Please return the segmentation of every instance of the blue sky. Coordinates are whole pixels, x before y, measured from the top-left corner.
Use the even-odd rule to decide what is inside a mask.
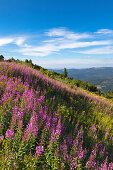
[[[33,62],[46,68],[80,68],[108,66],[113,66],[113,0],[9,0],[0,0],[0,54],[4,55],[6,59],[13,57],[16,59],[24,60],[27,59],[32,59]]]

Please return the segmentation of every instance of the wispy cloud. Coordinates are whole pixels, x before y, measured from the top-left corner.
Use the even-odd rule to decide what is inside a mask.
[[[87,38],[92,38],[92,35],[91,35],[87,33],[75,33],[71,31],[69,31],[65,28],[54,28],[56,29],[51,29],[47,32],[46,33],[47,36],[54,37],[63,37],[68,39],[77,40]]]
[[[113,54],[113,46],[109,46],[107,47],[96,48],[92,49],[83,51],[78,51],[78,53],[85,54]]]
[[[19,46],[23,45],[24,41],[25,43],[26,38],[24,37],[18,37],[16,38],[15,39],[15,44]]]
[[[41,46],[37,46],[33,47],[23,48],[20,50],[19,51],[24,55],[40,56],[46,56],[54,52],[57,52],[61,50],[68,49],[72,49],[86,47],[96,46],[103,45],[109,45],[113,42],[111,40],[101,41],[84,42],[80,42],[76,41],[76,42],[64,40],[60,42],[56,40],[55,42],[51,43],[50,42],[45,44]]]
[[[12,38],[0,38],[0,46],[3,46],[11,43],[15,40]]]
[[[44,40],[40,43],[42,44],[37,46],[33,46],[31,45],[30,47],[24,46],[18,51],[24,55],[39,56],[46,56],[52,54],[52,53],[62,51],[60,50],[71,49],[82,48],[94,46],[100,46],[111,45],[113,42],[112,40],[93,40],[93,35],[86,33],[75,33],[71,31],[69,31],[65,28],[54,28],[56,29],[51,29],[47,32],[45,32],[46,38],[46,40]]]
[[[11,37],[4,37],[0,38],[0,46],[3,46],[9,44],[16,44],[17,46],[21,46],[24,42],[26,39],[25,37],[21,37],[15,36],[16,37],[13,36]]]
[[[94,33],[101,34],[112,34],[113,36],[113,30],[107,29],[100,29],[96,32]]]
[[[53,44],[47,44],[49,43],[46,44],[42,46],[38,46],[32,47],[34,46],[30,47],[22,48],[23,49],[19,50],[23,55],[27,55],[38,56],[46,56],[52,53],[52,52],[59,51],[57,47],[58,46],[56,46]]]
[[[42,34],[37,36],[34,35],[24,36],[25,35],[5,37],[0,38],[0,46],[5,52],[5,48],[8,52],[9,49],[9,54],[15,54],[12,56],[23,56],[21,57],[26,58],[29,56],[37,60],[40,56],[40,61],[44,59],[41,59],[41,57],[50,58],[52,53],[54,58],[55,56],[56,55],[62,57],[62,58],[63,59],[58,61],[57,57],[53,62],[57,65],[63,65],[63,62],[68,65],[68,64],[73,65],[73,62],[83,65],[83,63],[88,65],[87,63],[88,61],[91,65],[94,61],[97,65],[96,61],[86,57],[85,56],[83,62],[82,59],[71,60],[71,57],[72,56],[76,57],[77,55],[73,53],[73,51],[79,55],[83,56],[82,57],[87,55],[88,53],[88,56],[105,54],[113,54],[113,39],[112,41],[113,35],[113,30],[105,29],[100,29],[95,32],[88,33],[86,32],[81,33],[79,32],[75,32],[71,31],[66,28],[55,28],[47,31]],[[68,54],[66,55],[70,57],[69,59],[65,59],[65,55],[63,54]],[[48,61],[49,61],[49,65],[54,63],[49,60],[47,61],[43,60],[48,63]],[[12,44],[11,47],[7,45]]]

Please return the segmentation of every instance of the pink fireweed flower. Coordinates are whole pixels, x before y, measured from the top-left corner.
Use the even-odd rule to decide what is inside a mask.
[[[94,167],[92,168],[96,168],[96,162],[94,161],[87,161],[86,166],[86,167],[90,169],[90,168]]]
[[[24,115],[23,111],[19,112],[18,110],[18,117],[23,117]]]
[[[95,144],[95,146],[93,148],[89,158],[86,164],[86,167],[89,168],[95,168],[96,166],[96,162],[97,148],[97,144]]]
[[[89,128],[92,129],[94,131],[96,131],[96,129],[95,125],[93,125]]]
[[[4,137],[5,136],[0,136],[0,143],[3,141]]]
[[[42,155],[40,156],[42,156],[43,151],[44,153],[44,146],[37,146],[36,149],[35,157],[38,156]]]
[[[45,120],[47,116],[47,114],[44,114],[43,116],[43,120]]]
[[[66,137],[66,141],[68,145],[71,145],[72,143],[72,135],[70,134]]]
[[[75,126],[76,126],[77,129],[79,125],[78,121]]]
[[[108,168],[108,170],[112,170],[113,168],[113,163],[111,163],[113,162],[109,163]]]
[[[62,153],[63,157],[64,160],[67,161],[65,160],[69,158],[68,153],[66,142],[66,141],[65,139],[63,144],[61,144],[60,149]]]
[[[100,170],[107,170],[108,168],[107,167],[107,163],[108,157],[106,157],[106,158],[101,165]]]
[[[12,129],[8,129],[6,132],[6,138],[14,139],[14,131]]]
[[[45,96],[40,96],[40,98],[38,98],[38,102],[40,103],[44,102],[45,98]]]
[[[51,136],[50,143],[52,143],[56,140],[59,140],[62,128],[61,123],[61,117],[58,121],[58,123],[55,129],[53,126]]]
[[[58,121],[58,123],[56,127],[56,130],[55,135],[58,135],[58,139],[61,133],[62,126],[61,125],[61,117]]]
[[[107,138],[109,134],[107,131],[105,134],[105,138]]]
[[[38,133],[37,120],[37,115],[36,117],[35,112],[33,116],[32,114],[32,116],[29,123],[26,128],[24,132],[23,140],[26,140],[27,139],[28,141],[31,136],[36,137]]]
[[[19,109],[18,105],[17,107],[16,105],[13,109],[12,107],[13,113],[17,113]]]
[[[69,121],[71,121],[71,117],[70,116]]]
[[[48,116],[47,119],[45,128],[46,127],[49,131],[51,124],[51,117]]]
[[[32,133],[33,136],[37,136],[38,130],[37,126],[33,125],[33,123],[31,123],[27,125],[27,131],[28,133]]]

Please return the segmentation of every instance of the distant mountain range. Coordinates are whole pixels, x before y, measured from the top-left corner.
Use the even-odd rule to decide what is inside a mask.
[[[98,86],[98,87],[101,91],[106,92],[109,90],[113,89],[113,67],[92,67],[94,68],[80,69],[67,69],[68,75],[68,76],[78,80],[79,79],[85,81],[87,81],[97,86]],[[59,73],[63,73],[63,69],[59,70],[53,70]]]

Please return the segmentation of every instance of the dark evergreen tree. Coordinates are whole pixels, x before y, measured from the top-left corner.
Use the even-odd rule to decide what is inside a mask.
[[[4,61],[4,56],[2,55],[0,55],[0,61]]]
[[[66,69],[65,67],[64,70],[64,77],[66,78],[68,74],[67,70]]]
[[[29,63],[28,59],[25,59],[25,62],[28,63]]]
[[[32,63],[32,60],[30,58],[29,63],[33,64]]]

